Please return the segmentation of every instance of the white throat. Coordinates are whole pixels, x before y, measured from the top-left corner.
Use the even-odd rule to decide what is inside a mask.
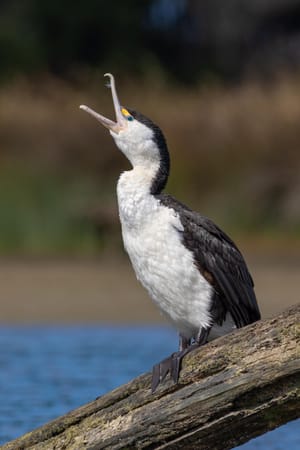
[[[128,159],[133,167],[139,166],[150,169],[153,164],[160,161],[160,157],[159,150],[153,139],[153,131],[149,128],[142,124],[137,122],[132,124],[129,129],[127,129],[118,133],[110,132],[117,146]]]
[[[145,167],[137,165],[131,170],[122,173],[119,179],[117,187],[117,193],[120,218],[122,226],[127,227],[138,227],[142,225],[144,221],[152,215],[157,208],[158,202],[156,198],[150,193],[152,184],[159,169],[159,163],[157,162]]]

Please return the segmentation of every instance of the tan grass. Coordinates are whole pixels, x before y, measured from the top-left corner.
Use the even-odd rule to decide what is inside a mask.
[[[247,203],[252,205],[246,214],[260,217],[269,207],[283,224],[300,224],[299,202],[300,192],[300,76],[285,76],[271,83],[248,82],[237,87],[215,86],[201,86],[189,89],[170,87],[165,83],[117,80],[120,96],[125,105],[137,109],[150,117],[160,125],[166,135],[172,155],[173,168],[169,189],[185,199],[189,198],[198,207],[201,203],[206,211],[226,216],[226,211],[239,210]],[[78,109],[79,104],[86,103],[107,116],[113,115],[110,96],[102,80],[89,80],[76,85],[48,78],[35,81],[20,80],[0,89],[0,156],[2,160],[17,160],[22,164],[37,167],[41,170],[78,171],[84,175],[98,177],[100,183],[116,177],[119,171],[128,166],[115,148],[110,136],[95,122]],[[236,207],[230,209],[233,202]]]

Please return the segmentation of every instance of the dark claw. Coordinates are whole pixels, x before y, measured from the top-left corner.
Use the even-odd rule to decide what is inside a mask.
[[[181,368],[182,361],[185,355],[196,348],[200,346],[196,343],[189,346],[189,347],[175,353],[173,355],[172,361],[171,376],[173,380],[176,385],[178,383],[179,375]]]
[[[169,371],[172,379],[176,385],[178,383],[182,360],[187,354],[196,348],[198,348],[201,344],[195,343],[186,348],[183,350],[174,353],[169,357],[154,366],[152,372],[152,380],[151,389],[153,394],[160,383],[163,382]]]
[[[152,376],[151,389],[152,393],[154,393],[156,389],[160,382],[160,363],[154,365],[152,371]]]
[[[172,359],[173,355],[170,356],[154,366],[153,365],[152,374],[152,382],[151,387],[152,393],[154,393],[159,384],[164,381],[165,378],[168,373],[172,371]]]
[[[182,351],[174,354],[172,359],[171,376],[175,384],[177,384],[178,383],[179,375],[181,367],[182,356],[181,355]]]
[[[154,366],[152,372],[152,381],[151,388],[153,394],[160,383],[163,382],[166,376],[169,372],[175,384],[178,383],[182,360],[186,354],[198,347],[205,344],[209,334],[211,328],[207,329],[201,328],[194,343],[192,345],[190,339],[187,339],[180,335],[180,346],[181,350],[174,353],[170,356]]]
[[[163,382],[169,372],[170,372],[172,378],[175,384],[179,383],[178,382],[182,359],[189,352],[190,346],[189,348],[178,352],[173,353],[173,354],[159,363],[153,366],[152,373],[152,381],[151,388],[153,394],[160,383]]]

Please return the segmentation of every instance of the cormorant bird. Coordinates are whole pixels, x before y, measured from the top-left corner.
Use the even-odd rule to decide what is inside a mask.
[[[254,291],[254,284],[243,257],[234,242],[211,220],[192,210],[169,195],[162,192],[167,182],[170,164],[166,141],[159,127],[146,117],[138,112],[121,106],[117,94],[113,75],[106,74],[109,78],[116,118],[115,122],[101,115],[84,105],[79,106],[94,117],[108,129],[117,146],[131,162],[132,169],[121,174],[117,187],[118,204],[124,244],[138,278],[154,301],[179,332],[179,350],[153,367],[152,386],[153,392],[169,372],[177,384],[182,359],[188,352],[210,340],[260,319],[260,314]]]

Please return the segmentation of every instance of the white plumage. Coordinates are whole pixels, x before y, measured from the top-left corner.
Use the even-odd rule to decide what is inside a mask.
[[[128,253],[137,277],[146,289],[151,297],[180,333],[187,338],[195,337],[200,328],[211,326],[209,310],[212,288],[195,266],[192,253],[184,247],[179,236],[183,229],[179,216],[175,211],[160,204],[159,200],[149,193],[154,174],[150,171],[137,166],[133,170],[123,173],[119,180],[117,190],[120,218],[125,249]]]
[[[205,344],[209,340],[227,333],[236,327],[241,327],[260,319],[260,314],[253,287],[253,281],[242,255],[232,240],[209,219],[191,210],[172,197],[162,193],[169,175],[169,155],[165,139],[161,131],[153,122],[137,112],[122,108],[118,99],[113,76],[107,73],[110,78],[116,121],[112,121],[83,105],[81,107],[108,128],[117,146],[131,163],[133,169],[123,173],[119,179],[117,189],[119,212],[125,249],[128,253],[137,277],[163,313],[173,324],[180,333],[180,350],[153,367],[152,388],[153,392],[170,370],[173,381],[177,382],[182,358],[195,347]]]

